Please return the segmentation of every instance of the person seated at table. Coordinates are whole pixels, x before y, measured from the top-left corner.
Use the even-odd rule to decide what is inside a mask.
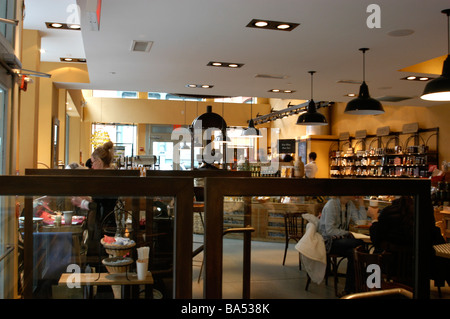
[[[391,205],[384,208],[379,214],[375,214],[370,229],[369,229],[371,240],[375,248],[375,252],[389,252],[392,256],[392,263],[397,265],[397,258],[408,259],[410,262],[406,263],[406,267],[402,267],[397,271],[391,268],[392,275],[398,277],[397,280],[409,286],[413,286],[413,258],[414,236],[414,199],[410,196],[401,196],[392,201]],[[436,256],[433,247],[429,248],[430,253],[429,258],[431,269],[431,279],[435,280],[437,286],[443,286],[445,280],[450,284],[450,261]],[[431,246],[446,243],[440,232],[440,229],[436,226],[432,207],[430,207],[429,214],[429,226],[431,241]]]
[[[319,222],[319,230],[325,241],[325,245],[328,253],[335,254],[347,257],[347,262],[346,281],[344,290],[341,294],[343,295],[355,292],[355,280],[353,260],[353,249],[364,244],[363,240],[354,238],[349,230],[349,226],[351,222],[355,223],[360,220],[366,220],[368,216],[373,216],[376,210],[370,207],[367,212],[362,198],[353,196],[342,196],[340,197],[331,197],[323,208]],[[358,200],[356,206],[353,200]]]

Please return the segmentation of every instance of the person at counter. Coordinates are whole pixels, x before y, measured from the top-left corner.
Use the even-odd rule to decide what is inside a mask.
[[[368,216],[370,217],[374,216],[376,212],[373,208],[369,207],[367,212],[361,197],[347,196],[331,197],[325,205],[320,216],[318,230],[324,238],[326,249],[328,253],[336,254],[347,257],[347,262],[346,281],[344,291],[341,295],[349,294],[355,292],[355,280],[353,258],[353,249],[364,244],[363,240],[354,238],[349,230],[349,226],[351,222],[355,223],[360,220],[366,220]],[[355,204],[353,200],[357,200],[357,207]]]
[[[304,170],[305,168],[305,174],[306,178],[315,178],[315,177],[317,173],[318,169],[317,165],[315,161],[317,157],[317,154],[314,152],[310,152],[308,158],[309,156],[309,163],[305,165]]]
[[[106,227],[111,227],[115,226],[115,218],[114,214],[110,214],[116,206],[117,198],[102,198],[80,197],[73,197],[71,201],[73,205],[89,211],[88,220],[88,256],[94,256],[99,254],[98,248],[102,234],[101,224]],[[112,169],[111,165],[113,158],[113,148],[114,144],[110,141],[109,141],[94,150],[91,156],[92,169]],[[104,220],[109,213],[108,220]]]

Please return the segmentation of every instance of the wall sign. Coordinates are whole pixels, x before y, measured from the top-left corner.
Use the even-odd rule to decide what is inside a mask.
[[[280,139],[278,142],[278,152],[281,154],[291,153],[295,153],[295,139]]]

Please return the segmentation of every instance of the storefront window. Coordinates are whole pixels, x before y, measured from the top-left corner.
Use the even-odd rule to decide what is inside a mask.
[[[15,19],[15,0],[6,0],[1,2],[0,7],[0,18],[7,19]],[[6,23],[1,23],[0,26],[0,32],[13,47],[14,47],[14,35],[16,26],[12,24]]]
[[[91,141],[92,146],[92,150],[97,146],[102,144],[107,141],[110,140],[115,144],[116,150],[120,150],[120,155],[131,157],[137,155],[136,129],[136,125],[126,124],[105,124],[97,123],[92,125],[92,135],[93,139]]]

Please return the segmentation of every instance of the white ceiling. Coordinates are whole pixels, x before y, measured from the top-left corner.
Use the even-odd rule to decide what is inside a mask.
[[[102,0],[100,31],[92,31],[87,19],[86,6],[87,0],[25,0],[26,10],[24,25],[25,29],[37,29],[42,31],[42,61],[59,61],[59,57],[68,56],[86,58],[91,84],[65,83],[66,87],[160,92],[225,96],[250,96],[293,99],[309,99],[311,94],[309,70],[315,70],[313,100],[339,101],[348,102],[351,98],[343,96],[350,92],[358,93],[359,85],[337,83],[341,80],[362,81],[362,54],[358,48],[366,47],[370,49],[366,54],[366,80],[372,97],[403,96],[411,98],[391,105],[431,106],[438,102],[424,102],[418,98],[426,83],[399,80],[410,73],[398,72],[403,68],[447,54],[447,19],[441,10],[450,8],[449,0],[211,0]],[[247,24],[254,18],[299,23],[298,27],[291,32],[246,28]],[[77,2],[80,8],[81,31],[62,30],[48,31],[44,22],[73,22],[73,8]],[[366,10],[370,3],[377,3],[381,9],[381,28],[368,28],[366,21],[370,14]],[[129,51],[133,40],[154,41],[151,50],[145,53]],[[244,67],[237,69],[215,68],[206,65],[211,61],[244,63]],[[414,30],[410,36],[392,37],[389,32],[404,29]],[[189,83],[215,85],[212,89],[190,89],[185,87]],[[273,88],[296,90],[294,94],[268,93]],[[258,74],[281,75],[284,79],[254,78]]]

